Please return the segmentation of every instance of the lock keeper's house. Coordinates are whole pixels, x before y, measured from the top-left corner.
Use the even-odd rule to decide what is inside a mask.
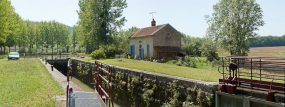
[[[136,55],[139,59],[143,59],[152,57],[155,59],[159,59],[164,58],[166,59],[171,57],[180,56],[185,56],[186,52],[181,49],[181,33],[180,33],[174,28],[169,24],[157,25],[156,24],[155,20],[153,19],[151,23],[151,27],[142,28],[135,33],[129,37],[130,50],[130,54],[134,56]]]

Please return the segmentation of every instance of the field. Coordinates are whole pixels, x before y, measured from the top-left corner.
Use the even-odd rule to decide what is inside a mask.
[[[53,98],[54,94],[55,95],[65,94],[64,93],[61,88],[48,72],[45,67],[43,66],[39,60],[35,59],[10,60],[9,60],[4,59],[0,60],[0,75],[0,106],[3,107],[9,106],[18,107],[22,106],[35,107],[44,106],[48,107],[53,106],[57,106],[56,102]]]
[[[250,49],[250,53],[247,55],[250,56],[266,57],[285,57],[285,46],[281,46],[279,47],[251,47]],[[229,56],[230,54],[224,50],[219,50],[218,52],[219,56]]]
[[[285,46],[280,46],[282,47],[254,47],[250,48],[250,51],[249,56],[253,56],[268,57],[285,57]]]

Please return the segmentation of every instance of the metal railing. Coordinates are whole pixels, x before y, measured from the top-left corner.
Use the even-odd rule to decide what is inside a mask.
[[[95,69],[96,67],[95,76],[95,80],[96,88],[95,88],[99,95],[103,100],[108,107],[114,107],[112,96],[112,87],[111,78],[113,70],[113,67],[110,65],[104,64],[98,61],[95,61]]]
[[[67,82],[66,93],[66,107],[68,107],[69,103],[68,105],[69,93],[73,91],[73,89],[71,88],[69,88],[69,81],[73,80],[72,79],[72,72],[71,67],[72,63],[72,59],[70,59],[68,60],[67,69],[67,76],[66,74],[67,78]]]
[[[36,56],[34,57],[44,59],[48,59],[48,57],[51,57],[52,61],[54,59],[66,59],[67,58],[72,54],[68,53],[38,53],[34,55]]]
[[[285,58],[267,57],[260,57],[238,56],[231,56],[229,57],[221,57],[222,63],[218,70],[223,76],[223,79],[219,79],[219,82],[225,85],[228,84],[234,85],[238,87],[249,88],[249,89],[265,91],[284,94],[285,96]],[[236,69],[232,69],[230,68],[230,64],[236,64],[237,68]]]

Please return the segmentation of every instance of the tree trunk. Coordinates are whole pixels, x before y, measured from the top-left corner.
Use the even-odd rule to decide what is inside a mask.
[[[73,52],[73,53],[77,52],[75,50],[75,46]]]
[[[52,61],[53,59],[53,45],[52,47]]]
[[[6,51],[6,46],[4,46],[4,54],[7,54],[5,53]]]
[[[37,53],[37,42],[35,45],[35,50],[36,48],[35,53],[36,55]]]
[[[16,45],[14,46],[15,48],[14,49],[16,53]],[[10,51],[10,50],[9,49],[9,51]]]
[[[10,52],[10,45],[9,47],[9,54]]]
[[[42,48],[41,53],[43,53],[44,49],[43,45]]]
[[[57,46],[57,53],[59,53],[58,50],[58,43]]]
[[[3,54],[2,51],[2,45],[1,48],[1,54]]]

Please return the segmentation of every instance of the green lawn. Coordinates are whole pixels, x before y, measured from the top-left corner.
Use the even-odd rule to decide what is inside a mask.
[[[57,106],[56,102],[53,98],[54,95],[64,94],[64,93],[61,88],[58,84],[48,72],[45,67],[40,61],[36,59],[14,60],[9,60],[3,59],[5,60],[0,60],[0,107],[11,106],[19,107],[22,106],[34,107],[45,106]]]
[[[218,73],[217,69],[211,69],[213,70],[205,69],[201,69],[186,67],[168,64],[152,62],[148,61],[140,60],[126,59],[122,59],[122,61],[118,61],[118,59],[105,59],[103,60],[98,60],[100,61],[111,65],[124,67],[147,71],[152,72],[170,75],[188,78],[205,81],[213,82],[217,82],[219,78],[222,78],[222,75]],[[92,60],[88,57],[86,58],[80,58],[80,59],[94,62],[94,60]]]

